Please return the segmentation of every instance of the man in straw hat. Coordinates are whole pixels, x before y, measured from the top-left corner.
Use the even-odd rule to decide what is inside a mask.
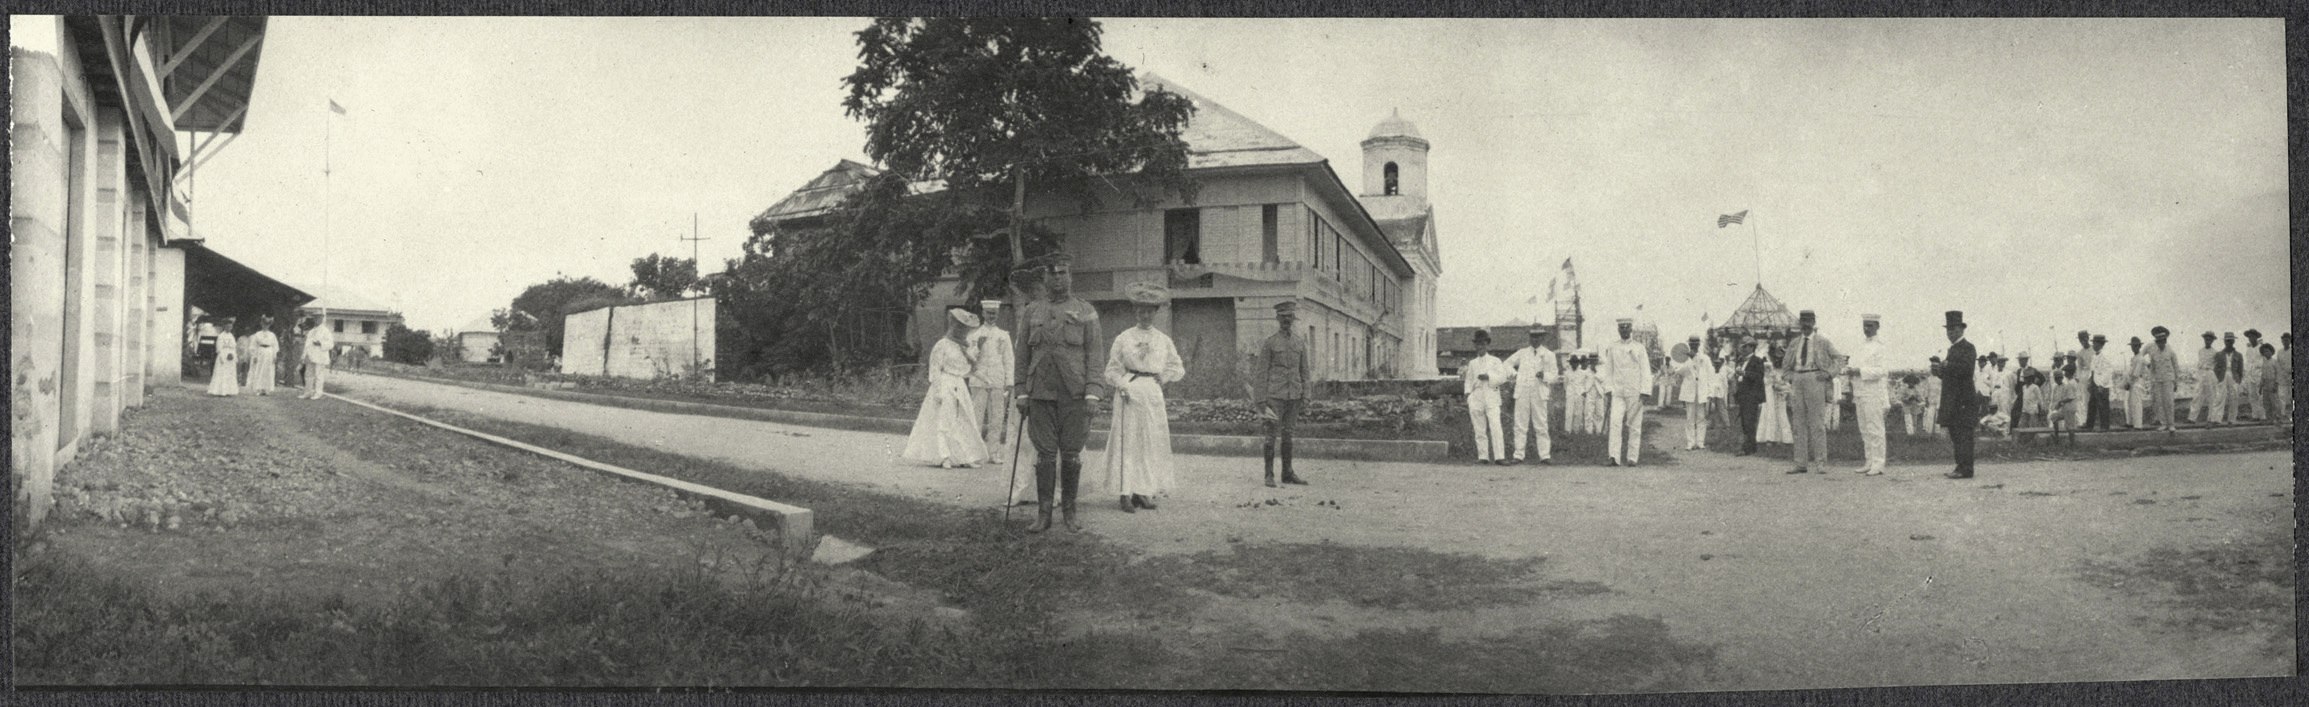
[[[1825,465],[1827,460],[1826,427],[1826,407],[1834,402],[1830,396],[1830,381],[1840,373],[1843,366],[1842,358],[1829,340],[1815,331],[1817,317],[1812,310],[1801,310],[1798,318],[1799,334],[1787,344],[1792,423],[1795,438],[1793,448],[1795,467],[1787,473],[1800,474]]]
[[[1112,342],[1103,374],[1115,394],[1107,460],[1106,482],[1110,493],[1115,494],[1124,513],[1157,508],[1153,498],[1167,491],[1175,484],[1164,385],[1184,378],[1184,365],[1170,337],[1154,327],[1155,319],[1170,297],[1165,286],[1154,282],[1133,282],[1124,291],[1133,308],[1135,326],[1124,329]]]
[[[1546,330],[1535,325],[1528,332],[1529,344],[1510,355],[1503,364],[1512,371],[1514,403],[1512,426],[1513,463],[1521,463],[1526,457],[1526,439],[1535,435],[1539,464],[1552,464],[1552,442],[1548,415],[1552,394],[1551,388],[1561,376],[1561,368],[1556,353],[1544,345]]]
[[[1259,351],[1253,355],[1250,374],[1245,379],[1246,392],[1259,407],[1265,428],[1263,451],[1265,463],[1264,484],[1269,487],[1277,487],[1276,462],[1279,448],[1282,467],[1281,483],[1306,485],[1293,471],[1293,437],[1296,420],[1309,390],[1309,357],[1305,338],[1297,335],[1295,325],[1298,304],[1296,300],[1285,300],[1274,305],[1278,330],[1261,343]]]
[[[1966,325],[1961,311],[1947,311],[1944,327],[1950,343],[1945,360],[1933,367],[1931,373],[1942,381],[1937,423],[1949,430],[1956,467],[1945,476],[1954,479],[1968,479],[1974,476],[1974,457],[1980,400],[1972,385],[1976,355],[1974,347],[1965,337]]]
[[[1856,421],[1863,441],[1865,462],[1856,472],[1868,475],[1881,475],[1887,462],[1885,425],[1891,398],[1889,386],[1889,363],[1878,335],[1881,324],[1880,315],[1864,314],[1861,321],[1864,339],[1857,348],[1850,369],[1855,380],[1852,390]]]
[[[1061,254],[1049,260],[1044,285],[1048,298],[1026,304],[1020,311],[1016,378],[1021,387],[1015,398],[1026,414],[1029,441],[1034,445],[1038,517],[1028,532],[1040,532],[1050,528],[1055,500],[1062,508],[1063,523],[1072,532],[1082,531],[1076,516],[1076,498],[1082,465],[1081,452],[1087,440],[1090,405],[1107,393],[1105,382],[1092,375],[1105,360],[1098,349],[1103,341],[1096,307],[1072,295],[1069,261]]]
[[[1632,338],[1633,318],[1620,318],[1615,321],[1620,339],[1606,346],[1601,356],[1601,376],[1607,390],[1610,408],[1607,414],[1607,457],[1611,466],[1633,466],[1639,461],[1643,430],[1643,393],[1652,388],[1653,378],[1647,348]]]

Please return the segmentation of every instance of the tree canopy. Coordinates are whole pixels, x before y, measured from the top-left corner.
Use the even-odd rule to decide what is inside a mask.
[[[652,254],[635,260],[630,264],[633,278],[629,285],[635,294],[648,297],[654,300],[675,299],[686,296],[698,286],[698,270],[696,260]]]
[[[573,278],[558,277],[553,280],[528,287],[511,301],[511,307],[492,314],[492,322],[502,331],[537,331],[541,333],[547,351],[555,356],[561,353],[565,315],[609,305],[630,303],[635,300],[622,289],[590,277]]]

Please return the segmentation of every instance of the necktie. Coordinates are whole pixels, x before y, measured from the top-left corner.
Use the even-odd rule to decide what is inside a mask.
[[[1808,346],[1809,342],[1809,335],[1805,335],[1800,341],[1799,353],[1797,370],[1805,370],[1809,368]]]

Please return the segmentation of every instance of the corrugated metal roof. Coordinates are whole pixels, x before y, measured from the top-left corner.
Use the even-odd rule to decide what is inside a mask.
[[[1321,156],[1284,136],[1216,102],[1152,73],[1145,73],[1139,79],[1142,87],[1156,88],[1185,97],[1195,105],[1196,111],[1180,135],[1189,147],[1189,169],[1308,164],[1322,162]]]

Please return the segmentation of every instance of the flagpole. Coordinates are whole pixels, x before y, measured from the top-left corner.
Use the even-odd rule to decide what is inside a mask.
[[[1747,224],[1752,236],[1752,248],[1755,260],[1756,278],[1757,287],[1761,289],[1761,268],[1760,245],[1760,236],[1755,224],[1756,218],[1751,209],[1747,217]]]
[[[324,148],[324,220],[323,243],[323,296],[320,311],[322,327],[330,326],[327,318],[329,301],[326,294],[330,287],[330,256],[333,202],[332,193],[333,118],[335,105],[332,99],[323,112],[325,129]]]

